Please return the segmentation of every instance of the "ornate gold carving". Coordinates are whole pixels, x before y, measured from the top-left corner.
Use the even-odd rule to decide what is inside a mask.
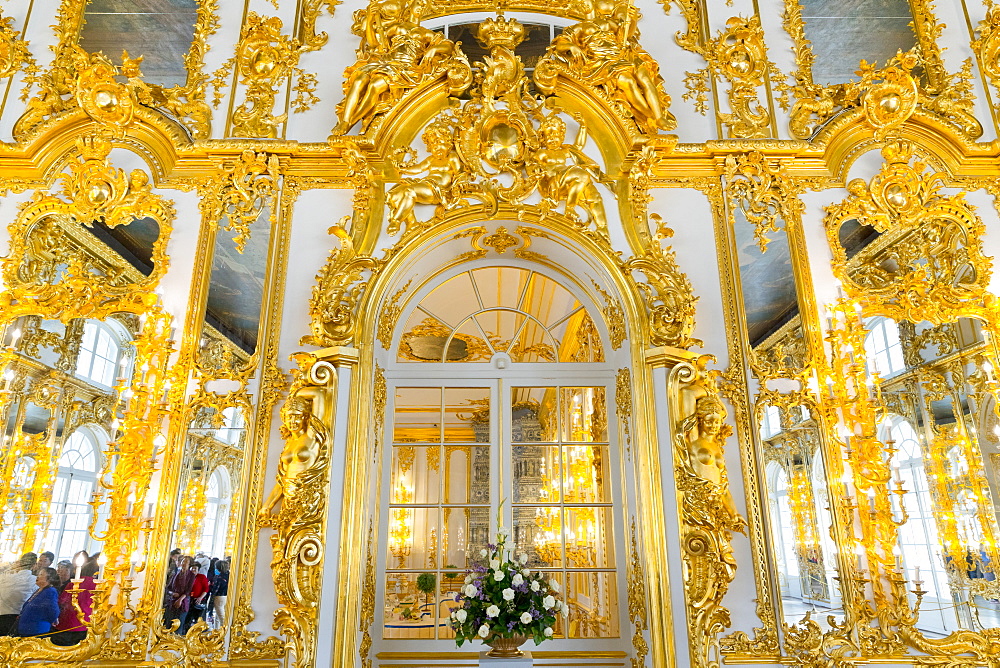
[[[631,456],[631,431],[630,427],[632,418],[632,403],[631,374],[629,368],[623,368],[618,371],[616,379],[616,397],[615,397],[617,413],[622,426],[622,431],[625,438],[626,450],[627,455]],[[634,528],[633,530],[633,544],[634,542]]]
[[[141,312],[155,303],[155,295],[136,289],[136,284],[147,287],[154,285],[167,269],[166,242],[170,234],[174,211],[170,202],[151,193],[148,174],[138,169],[127,174],[111,165],[107,157],[111,147],[109,140],[99,137],[84,137],[76,143],[82,159],[68,163],[68,173],[60,174],[62,197],[41,191],[21,207],[18,217],[9,227],[12,240],[10,259],[2,268],[8,291],[0,299],[0,303],[10,316],[35,313],[46,305],[65,305],[71,299],[81,299],[93,309],[96,317],[110,313],[107,309]],[[105,261],[100,254],[87,251],[87,240],[79,225],[90,227],[100,220],[109,227],[121,226],[143,217],[152,217],[161,227],[152,252],[153,271],[147,278],[126,269],[129,264],[115,254],[117,264]],[[104,304],[94,301],[100,296],[109,300]],[[64,264],[68,266],[61,276],[58,267]]]
[[[373,523],[369,521],[367,544],[367,553],[364,586],[362,596],[360,626],[362,630],[362,638],[359,648],[359,655],[362,660],[363,668],[371,668],[372,662],[369,653],[373,643],[370,632],[374,619],[377,586],[376,579],[376,561],[373,548]]]
[[[563,78],[579,86],[598,90],[609,104],[622,116],[634,120],[640,131],[655,134],[662,130],[673,130],[676,126],[676,118],[669,112],[670,98],[664,90],[658,65],[640,45],[638,28],[639,12],[630,2],[606,0],[593,3],[587,18],[568,28],[555,38],[542,59],[537,63],[534,78],[539,90],[551,95],[557,91],[559,78]]]
[[[406,284],[402,287],[385,303],[379,320],[377,338],[385,349],[389,349],[391,344],[393,333],[399,318],[402,312],[402,308],[399,304],[400,300],[406,295],[413,279],[409,279]]]
[[[298,77],[293,89],[297,96],[289,102],[295,112],[307,111],[319,98],[314,95],[316,84],[315,76],[297,67],[301,54],[322,47],[329,39],[325,33],[315,33],[315,25],[318,15],[324,7],[332,14],[338,0],[308,0],[300,12],[301,23],[296,39],[282,34],[283,23],[280,18],[262,16],[253,11],[249,13],[244,22],[234,56],[215,72],[212,80],[215,90],[214,106],[218,106],[222,98],[221,90],[234,68],[240,77],[240,82],[245,88],[244,101],[233,111],[231,136],[277,138],[277,127],[287,120],[287,114],[273,115],[279,83],[287,76]]]
[[[309,353],[296,353],[293,357],[299,368],[293,371],[294,378],[288,399],[282,410],[282,434],[285,444],[280,456],[276,485],[261,508],[258,524],[276,529],[271,538],[273,554],[272,564],[275,588],[280,608],[274,612],[274,628],[286,636],[286,644],[295,654],[293,665],[302,668],[313,665],[315,654],[316,628],[324,551],[325,524],[338,376],[334,366]],[[277,515],[270,514],[279,502],[281,507]]]
[[[706,60],[707,67],[700,71],[687,74],[685,81],[688,88],[685,99],[693,99],[697,110],[704,114],[707,110],[708,81],[710,77],[721,76],[730,84],[727,93],[731,113],[717,112],[718,119],[728,130],[728,136],[736,138],[761,138],[770,136],[771,115],[767,107],[760,103],[758,90],[769,82],[780,83],[781,75],[776,66],[768,60],[763,31],[758,17],[754,14],[751,18],[732,17],[727,20],[725,29],[703,45],[699,39],[688,39],[679,34],[678,43],[698,53]],[[683,12],[687,18],[698,12],[697,7],[686,7]],[[680,5],[697,5],[688,0]]]
[[[971,45],[975,53],[979,66],[984,74],[989,78],[990,82],[996,89],[1000,89],[1000,5],[992,4],[991,0],[986,1],[988,8],[985,18],[979,22],[977,30],[978,35]],[[995,102],[994,108],[1000,108]]]
[[[645,658],[648,653],[648,645],[643,634],[648,628],[648,619],[646,611],[648,604],[645,587],[645,578],[642,560],[639,555],[636,536],[635,522],[634,517],[631,523],[631,544],[629,565],[627,577],[628,608],[630,620],[634,627],[632,643],[636,655],[630,659],[632,668],[642,668],[645,664]]]
[[[12,76],[23,68],[26,74],[30,77],[37,73],[38,69],[29,49],[27,42],[21,39],[21,33],[14,28],[14,17],[0,17],[0,79]]]
[[[612,348],[616,350],[620,348],[627,335],[625,325],[625,321],[623,312],[621,308],[606,291],[601,288],[596,282],[592,280],[592,284],[595,289],[600,295],[604,303],[602,311],[604,315],[605,322],[608,328]]]
[[[649,341],[651,345],[684,348],[703,345],[701,341],[691,337],[694,328],[695,304],[698,298],[693,295],[690,281],[677,265],[674,250],[663,243],[674,234],[658,214],[651,214],[650,218],[656,223],[657,229],[645,253],[622,264],[622,269],[628,274],[638,271],[646,275],[646,282],[636,282],[642,292],[649,312]]]
[[[362,122],[362,133],[367,132],[374,120],[403,98],[410,90],[443,79],[451,95],[456,96],[466,90],[472,81],[472,70],[465,56],[454,42],[420,25],[423,4],[412,0],[378,0],[354,13],[352,31],[363,39],[356,55],[359,59],[344,71],[344,99],[336,107],[340,121],[333,132],[333,136],[346,134],[358,121]]]
[[[950,75],[945,69],[936,42],[943,26],[936,22],[930,0],[916,0],[910,3],[914,18],[913,25],[919,46],[905,53],[899,52],[879,70],[876,64],[862,60],[857,71],[860,81],[826,86],[815,83],[812,78],[812,64],[815,58],[805,34],[801,3],[797,0],[785,0],[784,25],[793,40],[797,69],[792,76],[795,82],[792,90],[796,99],[791,111],[789,126],[792,136],[807,140],[815,129],[840,110],[863,107],[866,119],[878,138],[886,139],[919,108],[938,114],[956,126],[971,140],[982,136],[982,127],[973,114],[973,96],[971,80],[971,59],[967,59],[959,72]],[[921,73],[927,83],[921,85]]]
[[[707,668],[716,665],[712,659],[713,649],[718,643],[718,635],[730,625],[729,612],[721,603],[735,575],[736,565],[730,542],[732,531],[744,531],[745,521],[739,516],[729,490],[725,461],[722,446],[733,430],[724,423],[725,409],[705,368],[712,356],[702,356],[693,363],[681,362],[671,370],[669,388],[674,415],[680,416],[674,427],[674,471],[680,508],[682,561],[686,596],[689,608],[688,627],[692,665]]]
[[[528,93],[522,63],[511,49],[523,36],[523,25],[501,16],[481,24],[477,38],[491,51],[468,101],[439,113],[423,132],[423,139],[430,155],[419,162],[411,148],[397,149],[393,162],[398,172],[412,175],[427,174],[419,178],[404,178],[387,192],[388,234],[394,234],[405,224],[404,237],[424,230],[450,210],[468,207],[470,197],[483,202],[485,218],[495,215],[499,202],[520,206],[536,189],[542,197],[541,209],[547,214],[565,203],[565,217],[576,227],[606,241],[608,234],[603,198],[595,184],[607,180],[599,165],[584,153],[588,136],[581,117],[574,117],[580,127],[572,144],[565,143],[567,126],[557,108],[547,112]],[[429,222],[417,221],[413,212],[415,204],[433,204],[437,209]],[[582,220],[577,210],[582,210],[587,218]]]
[[[730,203],[738,205],[748,221],[755,226],[755,236],[762,253],[766,252],[770,233],[777,233],[779,221],[783,224],[789,213],[789,207],[800,206],[797,199],[789,196],[793,190],[789,181],[781,172],[776,163],[772,165],[762,153],[756,151],[739,156],[726,156],[724,174],[726,182],[725,193]],[[734,214],[730,208],[729,217],[730,226],[735,224]]]
[[[357,324],[355,320],[357,307],[371,277],[382,268],[384,261],[365,255],[358,255],[354,248],[353,240],[342,226],[348,223],[350,216],[346,216],[339,225],[330,228],[328,232],[338,239],[339,246],[331,250],[328,260],[318,275],[310,300],[311,335],[303,338],[301,343],[328,347],[348,344],[353,341]]]
[[[962,194],[950,195],[943,193],[944,174],[926,172],[923,162],[913,159],[914,146],[907,142],[895,142],[881,149],[886,162],[868,185],[858,178],[848,184],[849,196],[843,203],[830,206],[824,223],[834,258],[834,272],[851,294],[859,294],[861,306],[877,305],[880,312],[896,320],[950,322],[968,313],[968,304],[982,302],[992,262],[981,252],[981,240],[986,228]],[[838,237],[841,225],[850,218],[871,226],[886,239],[867,248],[849,261]],[[882,263],[890,254],[894,260],[891,267]]]
[[[266,208],[270,211],[271,226],[276,219],[278,184],[281,173],[278,156],[266,153],[255,153],[251,148],[243,151],[230,167],[220,165],[216,174],[201,190],[201,205],[203,212],[210,224],[220,224],[225,219],[226,225],[223,230],[235,232],[234,241],[237,251],[242,253],[250,236],[250,228]]]

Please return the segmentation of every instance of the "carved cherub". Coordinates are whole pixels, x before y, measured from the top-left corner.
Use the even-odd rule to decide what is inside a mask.
[[[460,156],[456,149],[452,130],[444,123],[434,122],[423,133],[422,138],[430,154],[422,161],[398,164],[400,173],[413,175],[427,173],[422,178],[404,179],[390,190],[387,196],[387,203],[389,207],[389,223],[387,231],[391,236],[398,232],[401,224],[409,226],[416,221],[413,211],[415,204],[435,204],[442,208],[446,206],[451,195],[450,190],[456,177],[463,171],[463,164]]]
[[[566,203],[566,215],[573,218],[577,207],[582,209],[589,215],[589,221],[602,236],[608,237],[606,217],[602,198],[594,183],[603,179],[603,175],[597,163],[584,154],[582,149],[586,142],[586,130],[582,124],[573,144],[566,144],[566,123],[553,113],[543,120],[538,131],[542,147],[535,152],[536,168],[540,171],[538,185],[539,191],[543,198],[553,203],[562,201]]]
[[[419,14],[414,5],[403,0],[382,0],[355,14],[355,32],[363,37],[359,60],[345,72],[345,98],[338,106],[340,121],[334,129],[333,135],[344,135],[357,123],[377,112],[380,106],[407,89],[416,86],[450,60],[454,60],[461,72],[448,72],[452,89],[464,80],[464,88],[471,80],[471,68],[456,44],[439,33],[419,25]]]
[[[663,91],[656,62],[639,47],[637,25],[639,17],[638,10],[629,2],[621,0],[594,0],[588,18],[568,28],[554,39],[545,56],[539,63],[535,73],[536,83],[543,92],[552,93],[560,70],[566,70],[590,85],[603,87],[609,94],[623,102],[632,110],[638,124],[651,132],[674,129],[677,120],[665,109],[669,104],[669,96]]]

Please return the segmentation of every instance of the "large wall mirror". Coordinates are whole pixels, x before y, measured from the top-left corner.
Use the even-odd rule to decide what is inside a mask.
[[[163,453],[163,440],[156,437],[166,411],[166,365],[170,350],[170,322],[154,291],[167,266],[165,248],[174,218],[171,203],[153,192],[146,168],[123,172],[111,163],[111,143],[104,137],[80,138],[52,187],[40,189],[10,224],[11,250],[3,264],[4,289],[0,357],[0,493],[0,558],[14,573],[34,572],[39,589],[53,588],[61,612],[57,620],[17,618],[14,627],[0,629],[2,635],[41,636],[41,640],[26,641],[18,656],[56,661],[82,659],[98,651],[103,635],[119,633],[135,619],[133,604],[144,586],[136,565],[146,563],[156,509],[147,496]],[[135,163],[135,154],[113,156]]]

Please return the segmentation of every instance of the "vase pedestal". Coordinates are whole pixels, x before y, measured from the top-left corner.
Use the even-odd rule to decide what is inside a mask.
[[[525,651],[522,656],[518,657],[509,658],[487,657],[487,651],[481,651],[479,654],[479,666],[486,668],[530,668],[533,664],[531,652]]]

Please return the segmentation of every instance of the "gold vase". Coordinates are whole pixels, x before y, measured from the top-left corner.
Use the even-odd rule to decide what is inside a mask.
[[[528,639],[523,636],[503,637],[495,636],[486,642],[491,646],[491,650],[486,655],[490,657],[509,658],[520,657],[524,654],[518,647]]]

